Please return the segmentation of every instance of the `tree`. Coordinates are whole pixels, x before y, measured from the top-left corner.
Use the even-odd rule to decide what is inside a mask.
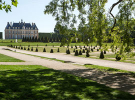
[[[18,1],[19,0],[11,0],[11,3],[13,4],[9,5],[10,4],[5,4],[7,3],[3,0],[0,0],[0,10],[4,10],[3,9],[7,12],[11,11],[11,5],[12,5],[16,7],[17,7]]]
[[[133,18],[133,13],[135,9],[135,4],[134,0],[119,0],[111,6],[110,10],[109,12],[110,16],[106,14],[105,13],[105,5],[107,2],[107,0],[52,0],[45,8],[44,14],[52,14],[53,17],[54,15],[56,22],[57,20],[57,24],[55,27],[59,32],[59,34],[62,34],[64,38],[64,39],[61,40],[62,43],[66,41],[67,39],[69,42],[70,38],[72,40],[73,38],[71,38],[70,34],[75,34],[74,38],[83,37],[84,38],[81,38],[85,44],[88,44],[92,42],[97,42],[100,47],[102,46],[104,50],[107,48],[103,43],[104,42],[108,41],[108,39],[111,39],[112,45],[112,51],[117,52],[117,50],[113,50],[113,48],[117,46],[118,42],[120,44],[119,46],[120,50],[119,48],[121,54],[126,52],[130,52],[132,49],[131,50],[131,45],[133,45],[133,41],[132,37],[133,35],[131,34],[134,30],[133,26],[135,21],[134,16]],[[113,10],[116,5],[118,5],[119,10],[117,16],[115,17],[112,13]],[[78,22],[80,22],[78,28],[79,29],[76,29],[75,24]],[[79,13],[77,16],[74,12],[76,8],[77,9]],[[76,31],[70,31],[74,29]],[[118,23],[115,22],[117,21]]]

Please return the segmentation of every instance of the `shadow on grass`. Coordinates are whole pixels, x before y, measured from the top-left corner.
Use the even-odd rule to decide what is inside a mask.
[[[0,71],[0,99],[13,100],[45,100],[49,99],[54,100],[80,100],[84,99],[103,100],[120,100],[135,99],[135,96],[133,96],[127,93],[118,91],[114,89],[109,88],[103,85],[101,85],[95,82],[91,81],[87,79],[76,77],[72,75],[50,69],[35,69],[35,70],[28,71],[30,70],[14,71],[10,70],[4,71]]]

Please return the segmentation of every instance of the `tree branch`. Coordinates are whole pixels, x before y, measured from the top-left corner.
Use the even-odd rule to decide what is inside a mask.
[[[113,31],[113,30],[116,24],[116,19],[112,13],[113,8],[121,2],[124,0],[119,0],[118,2],[114,3],[111,7],[109,12],[114,19],[114,23],[112,28],[111,29],[112,33]]]

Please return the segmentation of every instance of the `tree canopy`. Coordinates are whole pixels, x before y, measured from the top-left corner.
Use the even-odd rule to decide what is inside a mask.
[[[117,51],[115,50],[114,49],[115,46],[119,46],[120,49],[119,52],[121,55],[124,52],[130,52],[132,49],[133,41],[133,37],[132,39],[131,34],[133,34],[135,22],[134,16],[135,6],[135,0],[119,0],[110,7],[110,11],[107,13],[106,14],[105,8],[105,4],[108,3],[108,0],[52,0],[45,8],[44,13],[47,14],[52,14],[53,18],[54,16],[57,23],[57,24],[55,28],[59,31],[60,34],[63,34],[67,36],[63,42],[66,40],[70,41],[69,40],[73,38],[69,37],[67,37],[74,33],[76,34],[75,37],[79,39],[80,35],[84,37],[85,38],[83,42],[87,44],[89,44],[91,42],[96,42],[101,46],[103,46],[103,43],[108,41],[108,39],[111,39],[112,41],[112,51]],[[113,8],[117,5],[119,10],[116,16],[115,17],[112,13]],[[78,14],[74,13],[78,10]],[[76,27],[76,24],[78,24],[78,27]],[[75,31],[70,31],[73,30]],[[116,22],[117,20],[117,24]]]
[[[11,11],[11,6],[12,5],[16,7],[17,7],[18,1],[16,0],[11,0],[11,4],[10,6],[10,4],[6,4],[6,1],[2,0],[0,0],[0,10],[5,10],[7,12]]]

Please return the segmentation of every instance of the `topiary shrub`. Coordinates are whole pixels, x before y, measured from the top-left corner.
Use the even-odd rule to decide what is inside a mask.
[[[87,48],[84,49],[87,50]]]
[[[67,54],[70,54],[70,50],[68,48],[66,51]]]
[[[17,45],[16,48],[17,50]]]
[[[121,54],[120,56],[119,51],[116,55],[116,59],[117,61],[121,60]]]
[[[58,52],[60,52],[59,47],[57,51]]]
[[[82,55],[82,51],[80,49],[79,54],[80,55]]]
[[[31,47],[31,51],[33,51],[33,47]]]
[[[38,52],[38,48],[36,48],[35,52]]]
[[[98,47],[97,50],[98,51],[99,51]]]
[[[44,47],[43,52],[46,52],[46,49]]]
[[[85,50],[83,48],[83,53],[85,53]]]
[[[95,49],[95,47],[92,48]]]
[[[77,56],[78,56],[78,50],[76,50],[74,55]]]
[[[86,53],[86,57],[87,57],[91,56],[89,54],[89,50],[87,50]]]
[[[104,54],[102,50],[100,54],[100,59],[104,59]]]
[[[85,44],[84,47],[85,49]]]
[[[20,49],[20,47],[17,48]]]
[[[73,46],[70,47],[73,48]]]
[[[75,52],[75,49],[72,51]]]
[[[77,45],[76,48],[77,50]]]
[[[26,50],[25,46],[24,49],[25,50]]]
[[[29,51],[30,50],[29,46],[27,50]]]
[[[48,44],[44,45],[47,46],[47,45]]]
[[[23,47],[20,48],[23,50]]]
[[[52,50],[51,48],[50,53],[53,53],[53,49]]]
[[[104,49],[104,54],[106,54],[106,51]]]
[[[91,48],[92,53],[93,52],[93,48]]]

